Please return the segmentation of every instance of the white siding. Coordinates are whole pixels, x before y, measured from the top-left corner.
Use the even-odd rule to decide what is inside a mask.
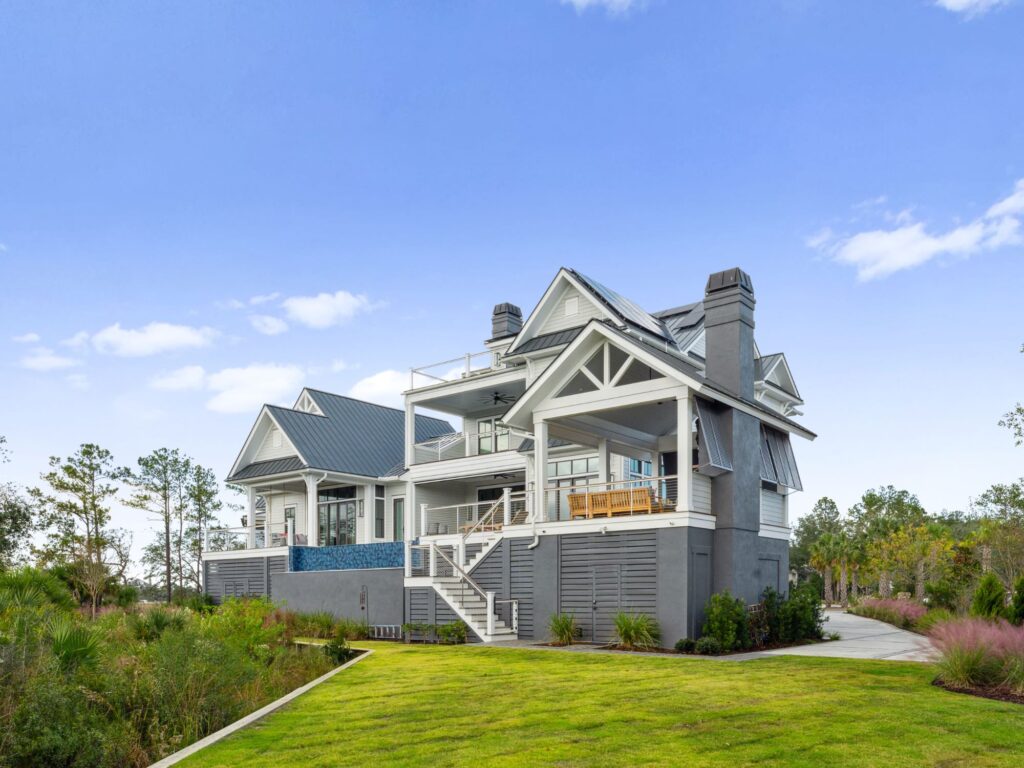
[[[275,427],[272,427],[265,436],[259,448],[251,461],[255,462],[287,457],[297,455],[295,448],[283,433]]]
[[[284,523],[285,519],[284,512],[285,507],[294,506],[296,517],[296,534],[305,534],[305,494],[294,492],[270,494],[267,496],[270,529],[271,533],[282,533],[284,529]]]
[[[590,297],[582,294],[572,286],[566,286],[558,296],[551,310],[538,329],[536,335],[542,335],[583,325],[591,319],[604,316]],[[575,314],[566,315],[566,300],[576,299],[577,310]]]
[[[708,514],[712,514],[712,487],[711,478],[705,475],[697,473],[692,473],[692,489],[693,511]]]
[[[784,495],[764,489],[761,489],[761,522],[774,525],[786,526],[786,498]]]

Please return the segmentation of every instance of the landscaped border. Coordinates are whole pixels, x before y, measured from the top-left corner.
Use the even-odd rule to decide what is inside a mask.
[[[322,683],[373,654],[372,649],[352,649],[360,652],[358,656],[295,690],[234,722],[223,728],[152,764],[149,768],[165,768],[176,764],[197,752],[248,726],[280,708]]]

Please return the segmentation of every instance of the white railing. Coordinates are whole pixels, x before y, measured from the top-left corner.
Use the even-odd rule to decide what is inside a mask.
[[[452,459],[493,454],[508,451],[518,451],[525,441],[532,438],[530,434],[509,428],[501,427],[492,431],[462,432],[449,434],[414,444],[413,463],[420,464]]]
[[[418,367],[410,368],[410,389],[442,382],[448,382],[467,377],[481,371],[488,370],[496,367],[495,355],[490,351],[467,353],[463,356]]]
[[[213,552],[260,549],[271,547],[292,546],[297,543],[292,521],[284,521],[284,523],[273,524],[268,527],[259,524],[255,529],[247,527],[235,527],[212,529],[206,531],[204,539],[204,551]],[[302,536],[299,537],[301,543]]]
[[[598,482],[558,487],[545,488],[545,504],[540,516],[546,521],[591,519],[595,518],[628,516],[677,511],[679,475],[640,478],[602,483]]]
[[[427,504],[420,504],[419,534],[427,536],[450,536],[459,535],[464,540],[474,533],[497,531],[508,525],[529,523],[529,494],[525,492],[512,493],[510,489],[505,489],[501,498],[496,500],[432,507]]]
[[[406,577],[425,576],[434,579],[457,578],[457,585],[448,584],[444,590],[463,604],[468,596],[475,594],[483,598],[486,606],[486,635],[493,635],[495,630],[495,592],[484,590],[447,552],[454,548],[439,546],[433,543],[418,545],[406,543]],[[516,605],[515,614],[519,613]],[[518,625],[517,614],[515,620]]]

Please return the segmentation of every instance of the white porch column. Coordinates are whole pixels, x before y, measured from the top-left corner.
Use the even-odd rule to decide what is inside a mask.
[[[503,526],[507,526],[511,524],[512,513],[511,504],[511,487],[506,487],[502,489]]]
[[[255,488],[251,486],[247,486],[247,512],[248,542],[247,547],[254,550],[256,543],[256,493]]]
[[[315,476],[311,474],[308,474],[304,477],[306,489],[306,500],[305,509],[307,546],[319,546],[318,535],[319,520],[318,513],[318,482]]]
[[[266,548],[271,546],[271,533],[270,526],[272,499],[272,494],[264,493],[263,495],[265,506],[263,529],[263,547]]]
[[[598,483],[607,483],[611,481],[610,470],[610,455],[608,445],[608,441],[605,437],[598,440]]]
[[[427,512],[428,504],[424,503],[420,503],[420,516],[419,535],[422,536],[427,534]]]
[[[406,483],[406,499],[404,507],[404,523],[403,527],[405,540],[411,542],[416,538],[416,502],[415,485],[410,481]]]
[[[411,542],[407,537],[404,543],[404,572],[405,578],[412,578],[412,547]]]
[[[535,486],[534,518],[543,523],[547,518],[546,491],[547,484],[548,456],[548,427],[547,422],[541,419],[534,422]]]
[[[676,511],[692,511],[692,401],[688,393],[677,397],[677,471],[678,474]]]
[[[405,465],[408,469],[414,463],[415,427],[415,405],[407,400],[405,407]]]
[[[369,543],[375,541],[375,513],[376,509],[375,484],[367,484],[363,486],[364,499],[363,508],[364,512],[363,527],[363,533],[361,539],[357,533],[357,543]]]

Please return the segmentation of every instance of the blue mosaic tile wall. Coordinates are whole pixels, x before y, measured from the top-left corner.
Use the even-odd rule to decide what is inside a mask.
[[[289,549],[290,567],[291,572],[335,570],[390,568],[404,568],[404,542],[384,542],[358,545],[330,546],[320,547],[294,546]]]

